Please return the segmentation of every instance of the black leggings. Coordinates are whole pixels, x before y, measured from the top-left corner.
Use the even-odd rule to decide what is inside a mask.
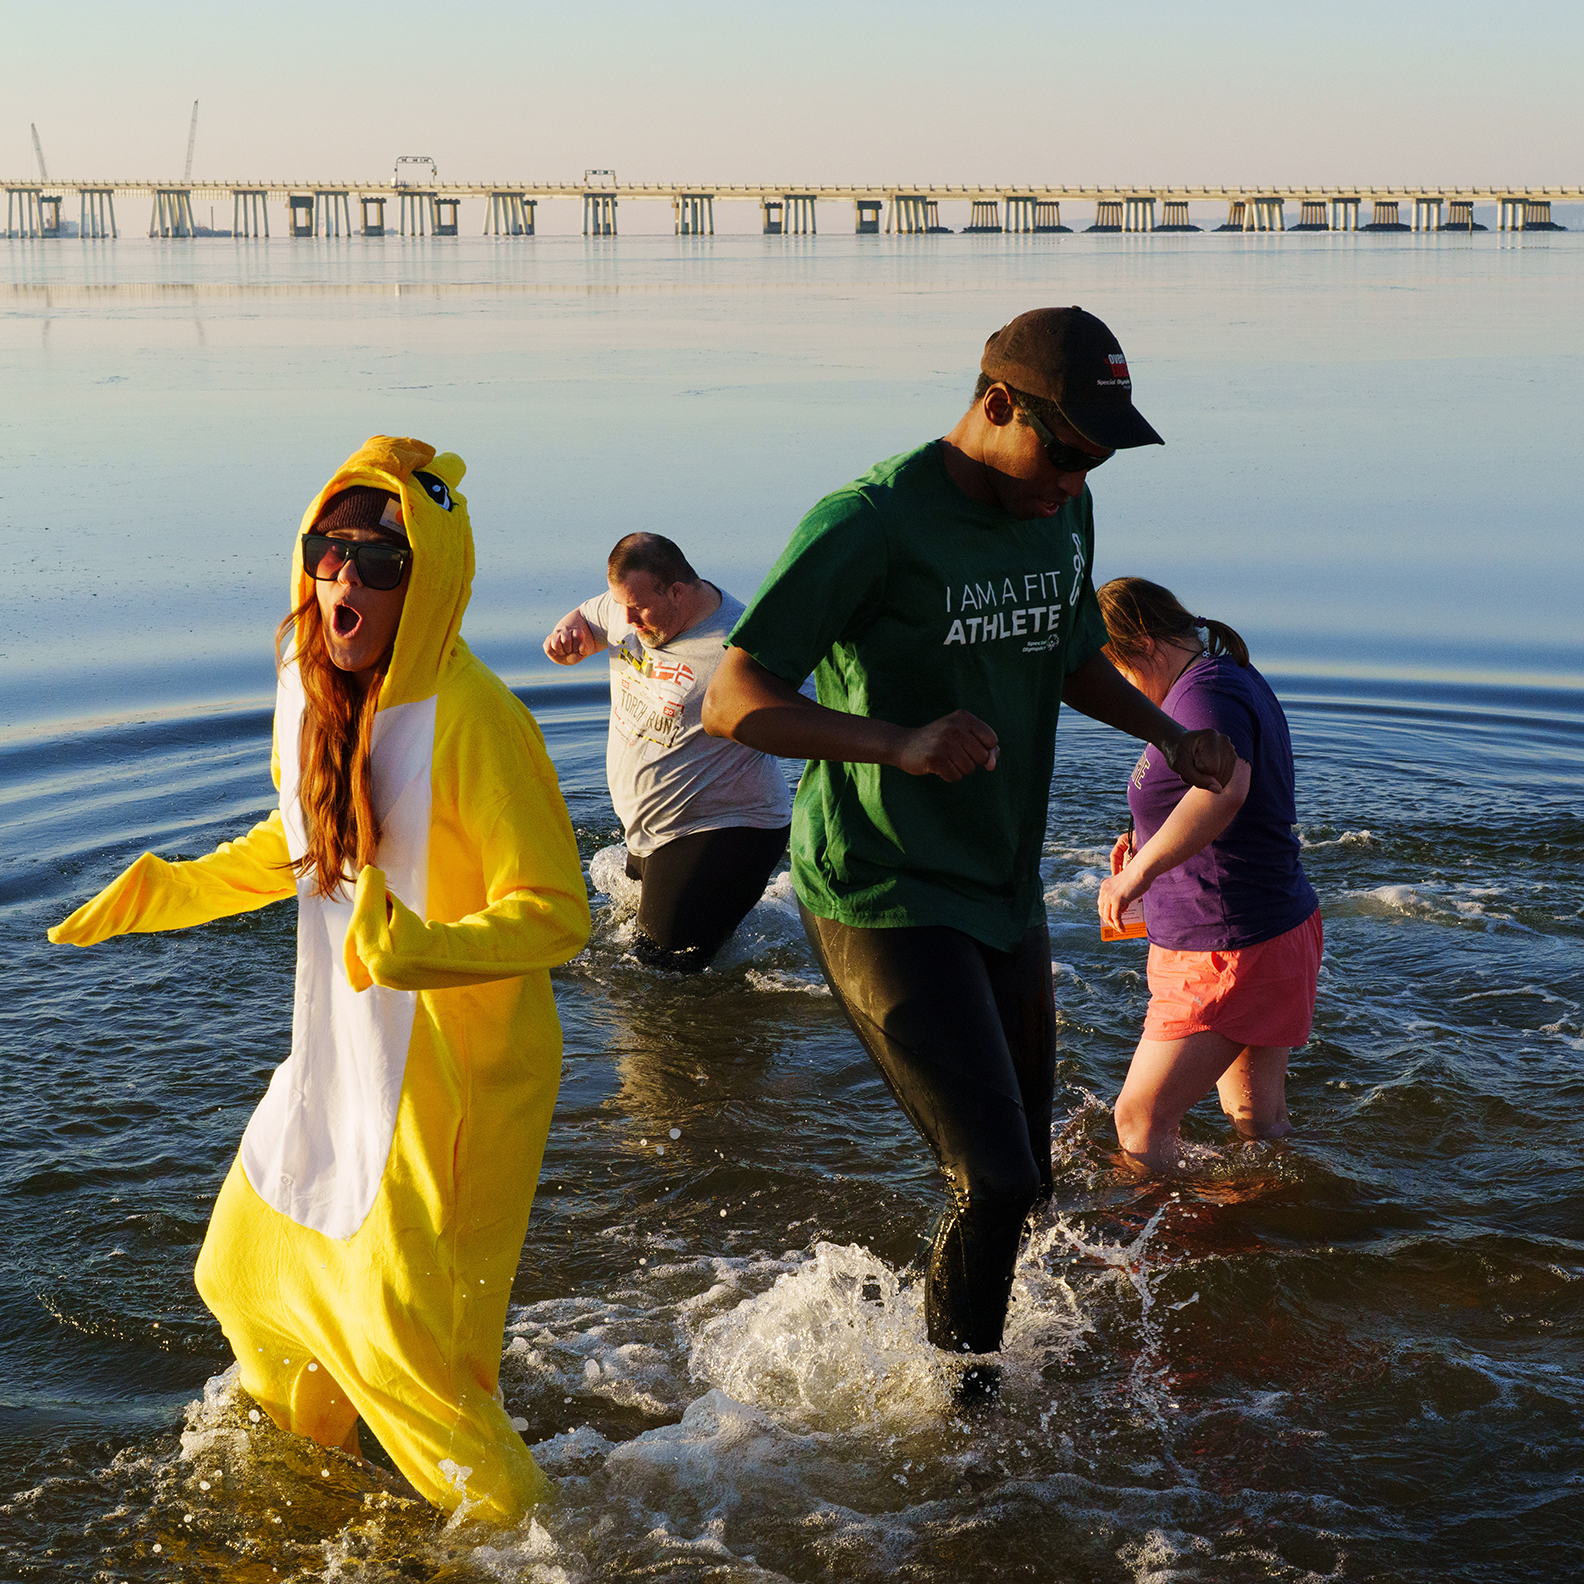
[[[786,849],[791,827],[772,829],[737,827],[712,830],[681,836],[641,857],[628,854],[625,873],[643,884],[632,953],[647,965],[686,973],[702,971],[762,895],[770,875]]]
[[[800,906],[804,926],[833,994],[907,1116],[928,1142],[949,1182],[951,1204],[935,1236],[924,1292],[928,1339],[943,1350],[985,1353],[1000,1347],[1018,1248],[1029,1209],[1051,1190],[1050,1138],[1055,1071],[1055,1023],[1048,931],[1043,924],[1030,928],[1012,952],[999,952],[950,927],[856,928],[815,916]]]

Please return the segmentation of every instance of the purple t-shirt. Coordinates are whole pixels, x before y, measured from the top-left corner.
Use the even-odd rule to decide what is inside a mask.
[[[1150,942],[1176,950],[1235,950],[1269,940],[1303,923],[1319,904],[1303,871],[1295,825],[1294,758],[1286,720],[1273,691],[1254,667],[1242,668],[1228,656],[1191,663],[1167,695],[1162,708],[1187,729],[1215,728],[1225,734],[1252,770],[1249,792],[1241,809],[1219,838],[1177,867],[1157,878],[1142,900]],[[1135,851],[1155,834],[1188,789],[1155,747],[1148,747],[1139,759],[1129,784],[1128,801],[1135,820]]]

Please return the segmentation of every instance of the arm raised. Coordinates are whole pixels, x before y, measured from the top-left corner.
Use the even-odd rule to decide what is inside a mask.
[[[562,617],[543,642],[544,653],[556,664],[568,666],[575,665],[605,648],[603,640],[595,634],[579,607],[575,607]]]

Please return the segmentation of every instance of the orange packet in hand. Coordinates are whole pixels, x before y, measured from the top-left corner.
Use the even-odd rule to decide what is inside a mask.
[[[1101,928],[1101,937],[1103,942],[1110,942],[1119,940],[1147,938],[1147,932],[1142,907],[1142,900],[1138,899],[1128,905],[1122,914],[1122,929],[1114,929],[1102,921]]]
[[[1147,938],[1147,933],[1142,906],[1142,898],[1137,898],[1123,910],[1121,917],[1122,928],[1116,930],[1102,920],[1101,927],[1102,943],[1120,940]],[[1130,815],[1128,822],[1128,834],[1130,841],[1130,852],[1133,829],[1133,821]]]

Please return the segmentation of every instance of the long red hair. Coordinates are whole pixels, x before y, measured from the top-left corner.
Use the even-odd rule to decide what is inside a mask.
[[[381,832],[372,801],[371,741],[380,692],[391,658],[391,649],[380,658],[366,691],[351,675],[338,669],[329,657],[316,590],[311,592],[281,623],[276,634],[277,669],[285,663],[283,653],[289,633],[306,701],[301,721],[299,795],[307,844],[305,852],[291,864],[298,876],[312,875],[314,895],[334,897],[361,869],[374,862]]]

